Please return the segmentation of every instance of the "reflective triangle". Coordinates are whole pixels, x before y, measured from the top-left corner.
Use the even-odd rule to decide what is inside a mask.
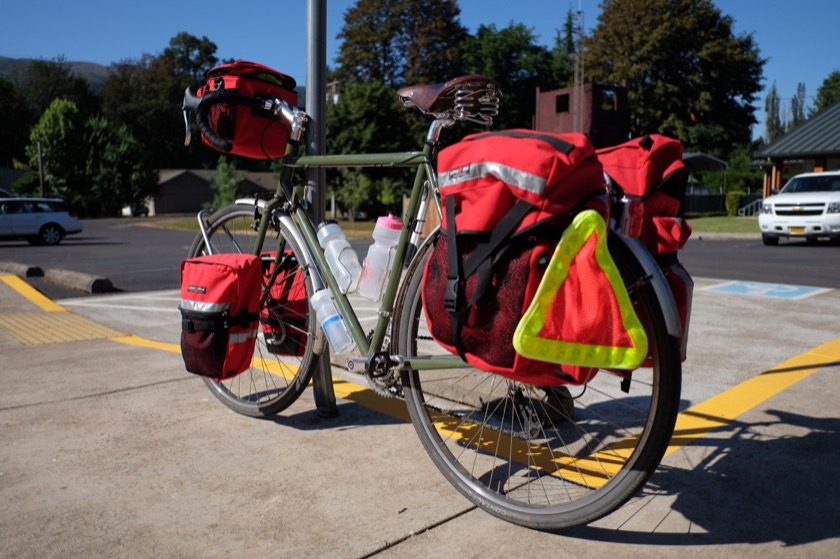
[[[613,369],[635,369],[643,362],[648,352],[647,336],[636,314],[619,272],[608,250],[606,225],[600,214],[593,210],[585,210],[576,216],[572,223],[564,232],[529,308],[518,324],[513,341],[515,349],[519,354],[532,359],[554,363]]]

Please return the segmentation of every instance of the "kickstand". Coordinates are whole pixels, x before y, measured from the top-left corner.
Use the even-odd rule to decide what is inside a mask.
[[[318,360],[315,371],[313,375],[313,386],[315,402],[318,415],[324,418],[333,418],[339,415],[337,407],[331,372],[330,355],[328,348]]]

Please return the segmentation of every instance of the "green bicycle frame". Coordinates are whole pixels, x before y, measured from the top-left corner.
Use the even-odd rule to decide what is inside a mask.
[[[393,313],[401,276],[405,264],[411,237],[419,221],[424,216],[418,216],[424,188],[436,189],[436,178],[432,161],[434,148],[428,141],[422,151],[368,154],[326,155],[304,155],[297,157],[288,152],[281,171],[280,180],[275,197],[266,204],[257,232],[258,237],[255,250],[257,254],[261,251],[273,213],[282,204],[286,204],[286,209],[303,236],[316,263],[322,278],[330,290],[336,305],[361,356],[368,359],[381,352]],[[380,303],[376,323],[369,341],[347,296],[341,292],[318,241],[316,231],[302,204],[296,201],[296,189],[293,184],[292,177],[295,171],[316,168],[335,168],[339,167],[416,168],[415,178],[406,212],[402,217],[403,227],[396,247],[394,259]],[[434,358],[425,357],[403,364],[402,368],[423,369],[438,369],[464,366],[465,362],[458,356],[442,355]],[[278,247],[278,259],[283,247]]]

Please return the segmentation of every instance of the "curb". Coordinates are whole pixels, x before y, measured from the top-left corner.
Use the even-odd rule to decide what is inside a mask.
[[[13,262],[0,262],[0,272],[15,275],[21,277],[43,277],[44,273],[42,268]]]
[[[0,262],[0,272],[12,274],[21,277],[43,277],[45,281],[63,287],[91,293],[105,293],[114,291],[114,286],[108,278],[62,269],[43,269],[39,267],[12,262]]]

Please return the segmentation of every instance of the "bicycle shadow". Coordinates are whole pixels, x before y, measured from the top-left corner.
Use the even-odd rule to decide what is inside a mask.
[[[840,537],[840,525],[835,521],[840,513],[840,482],[837,475],[837,465],[840,461],[840,447],[837,443],[840,430],[840,419],[811,417],[779,410],[769,410],[765,413],[778,419],[759,423],[731,422],[716,433],[732,433],[728,438],[704,438],[692,444],[715,448],[702,462],[689,469],[660,466],[643,492],[641,499],[650,499],[652,494],[676,496],[666,517],[674,513],[682,515],[681,525],[690,524],[690,532],[656,532],[586,526],[562,532],[563,536],[626,544],[703,546],[739,543],[755,544],[778,541],[788,547]],[[769,428],[785,434],[771,439]]]

